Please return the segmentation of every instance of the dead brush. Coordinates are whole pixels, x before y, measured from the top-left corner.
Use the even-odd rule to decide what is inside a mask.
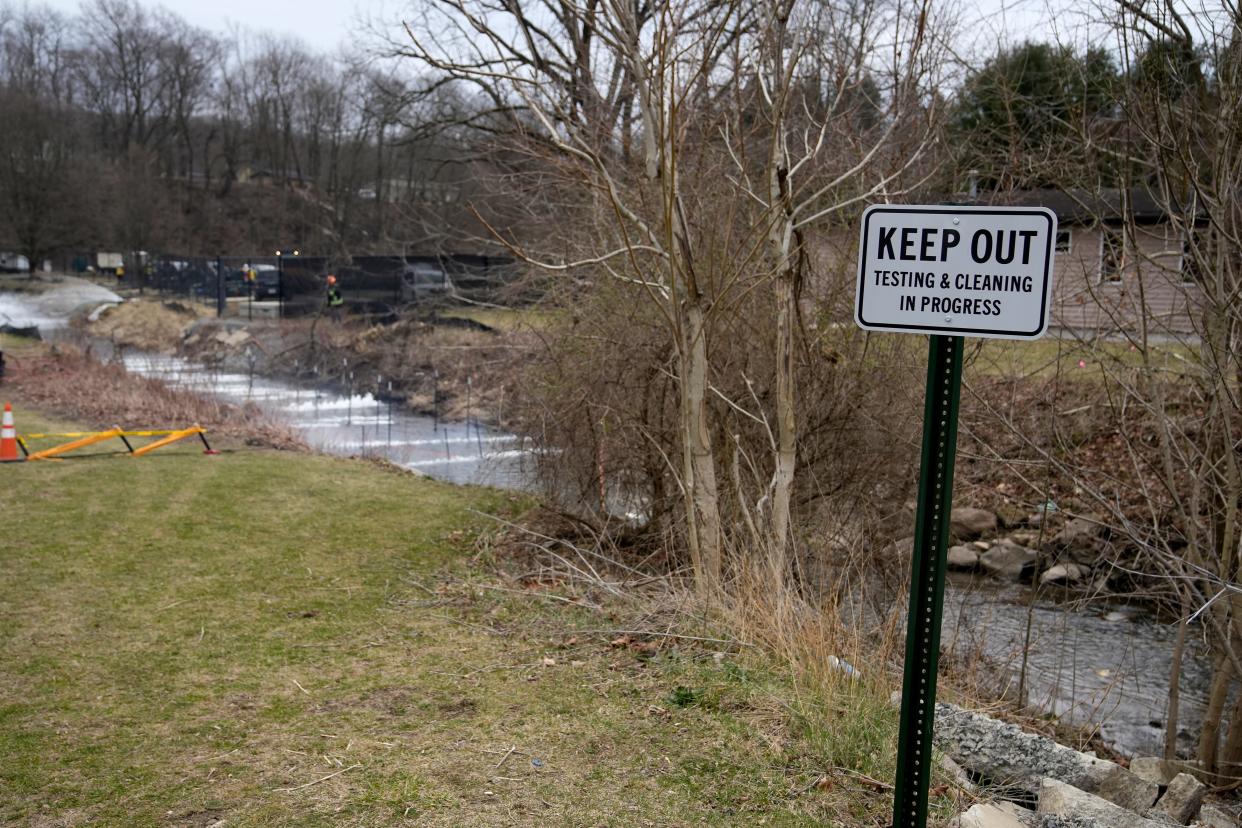
[[[781,580],[776,588],[762,556],[753,556],[749,562],[735,567],[736,574],[723,607],[723,619],[737,637],[753,642],[772,656],[795,680],[809,689],[830,691],[842,682],[861,683],[869,693],[885,699],[895,686],[895,665],[899,664],[902,645],[899,613],[869,608],[864,585],[847,583],[845,575],[854,570],[847,562],[837,571],[842,577],[836,589],[806,589],[794,579]]]
[[[624,555],[609,536],[584,527],[588,534],[584,540],[548,534],[532,526],[518,524],[491,514],[498,530],[480,542],[504,569],[508,579],[518,583],[556,588],[568,593],[576,600],[589,602],[598,608],[596,599],[605,598],[624,603],[649,599],[653,595],[672,591],[674,577],[668,574],[652,573],[624,562]]]
[[[216,434],[240,440],[248,444],[305,451],[306,446],[287,429],[265,416],[254,406],[240,407],[188,391],[172,388],[160,381],[131,374],[118,364],[102,364],[78,347],[59,345],[47,352],[15,359],[10,382],[23,397],[35,405],[61,415],[103,427],[146,428],[158,426],[183,426],[196,423]]]
[[[691,589],[686,572],[662,572],[617,545],[606,533],[595,532],[584,524],[575,523],[576,531],[570,533],[562,523],[551,529],[548,513],[538,513],[518,524],[489,514],[496,523],[494,530],[479,536],[477,558],[497,571],[502,583],[487,588],[562,605],[571,605],[590,612],[589,617],[561,631],[576,638],[603,638],[611,647],[631,650],[645,657],[672,646],[711,653],[738,652],[752,645],[726,631],[713,611],[705,611]]]
[[[899,612],[878,612],[862,604],[862,585],[840,582],[835,590],[808,590],[791,578],[775,591],[765,565],[768,557],[734,549],[734,577],[726,592],[705,603],[693,590],[687,570],[666,569],[667,557],[653,552],[635,560],[634,552],[620,547],[613,536],[584,522],[551,526],[546,514],[518,523],[492,516],[497,529],[481,538],[478,555],[499,569],[508,589],[586,608],[625,621],[603,632],[711,643],[714,649],[753,649],[776,661],[784,672],[811,689],[830,689],[842,681],[861,682],[869,694],[886,698],[895,685],[902,645]],[[851,561],[836,561],[840,573],[864,573],[869,561],[860,557]]]

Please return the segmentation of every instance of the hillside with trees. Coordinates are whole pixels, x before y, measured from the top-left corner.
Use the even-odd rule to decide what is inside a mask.
[[[476,136],[456,127],[471,104],[449,88],[421,85],[366,55],[318,55],[294,38],[236,30],[224,36],[192,26],[175,14],[131,0],[93,0],[71,17],[42,6],[0,5],[0,167],[0,248],[62,265],[72,253],[98,249],[143,250],[191,255],[252,254],[295,245],[322,255],[471,249],[486,235],[472,209],[506,222],[485,183],[507,167],[503,153],[480,154]]]

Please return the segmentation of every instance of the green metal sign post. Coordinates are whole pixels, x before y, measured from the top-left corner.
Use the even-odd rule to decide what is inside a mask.
[[[912,567],[894,809],[893,828],[923,828],[927,818],[939,648],[950,518],[964,344],[962,337],[933,335],[930,340],[927,374],[920,479]]]
[[[964,347],[963,336],[1034,340],[1048,328],[1057,219],[1052,211],[1042,207],[998,207],[966,205],[908,205],[876,204],[863,212],[854,321],[863,330],[930,335],[919,489],[912,566],[893,821],[892,828],[925,828],[932,766],[938,662]]]

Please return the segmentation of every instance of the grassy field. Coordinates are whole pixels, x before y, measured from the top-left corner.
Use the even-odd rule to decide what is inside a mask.
[[[493,524],[483,513],[516,514],[527,505],[509,493],[441,485],[360,461],[231,447],[213,458],[190,443],[140,460],[117,455],[0,467],[0,562],[7,576],[0,582],[0,824],[25,826],[546,825],[602,826],[886,824],[897,723],[881,693],[860,681],[819,695],[799,692],[761,660],[655,638],[648,647],[616,644],[616,615],[517,590],[479,553],[475,537]],[[19,406],[19,431],[64,427]]]
[[[439,316],[451,318],[468,319],[502,332],[509,332],[525,330],[544,330],[556,323],[564,315],[562,311],[530,308],[492,308],[463,306],[447,308],[441,311]]]
[[[968,341],[967,358],[970,370],[987,376],[1016,378],[1047,379],[1057,376],[1066,381],[1086,380],[1099,381],[1102,370],[1111,376],[1126,368],[1137,368],[1142,364],[1143,354],[1128,342],[1108,340],[1088,343],[1050,333],[1042,339],[1031,342],[981,339]],[[1200,364],[1197,354],[1184,345],[1176,343],[1158,343],[1148,346],[1148,360],[1155,371],[1170,375],[1180,375],[1197,369]]]

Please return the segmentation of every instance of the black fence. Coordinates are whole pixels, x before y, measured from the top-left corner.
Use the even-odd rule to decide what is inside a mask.
[[[321,313],[326,306],[327,276],[334,276],[348,312],[382,316],[407,312],[415,306],[439,307],[461,302],[510,303],[524,298],[517,293],[519,270],[511,259],[468,255],[434,256],[359,256],[346,260],[304,255],[200,257],[134,254],[126,256],[122,271],[117,277],[121,289],[155,293],[214,305],[219,315],[299,317]]]

